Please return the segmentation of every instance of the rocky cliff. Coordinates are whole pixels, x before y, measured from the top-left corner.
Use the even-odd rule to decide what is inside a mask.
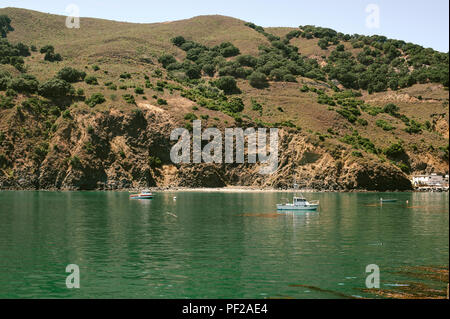
[[[299,132],[283,129],[279,130],[279,169],[271,175],[260,175],[258,171],[260,164],[188,164],[174,165],[170,159],[170,150],[174,142],[170,140],[170,132],[177,127],[176,122],[167,113],[142,107],[130,112],[126,112],[112,109],[102,112],[78,111],[65,118],[61,118],[56,122],[57,128],[50,139],[48,145],[39,145],[40,135],[26,138],[16,130],[21,120],[18,114],[11,114],[1,146],[8,150],[10,161],[5,169],[0,171],[0,188],[8,189],[115,190],[148,187],[205,187],[250,186],[261,188],[290,188],[295,181],[300,187],[320,190],[410,190],[411,185],[406,175],[394,165],[379,162],[375,157],[357,158],[333,154],[316,140]],[[38,119],[28,118],[26,126],[36,130],[30,134],[38,132],[41,125]],[[44,148],[42,157],[37,156],[39,148]],[[161,160],[155,163],[154,158]]]

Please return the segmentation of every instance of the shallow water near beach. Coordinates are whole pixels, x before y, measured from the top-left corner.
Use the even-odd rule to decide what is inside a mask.
[[[292,199],[293,193],[247,192],[159,192],[153,200],[139,201],[129,199],[129,192],[39,192],[1,191],[0,196],[0,298],[333,298],[374,297],[365,291],[366,267],[372,264],[379,265],[381,288],[406,285],[409,279],[399,274],[398,269],[408,266],[449,265],[449,193],[305,193],[308,200],[320,200],[320,208],[318,212],[277,213],[275,204]],[[81,289],[66,289],[67,264],[76,264],[80,267]],[[379,197],[399,199],[394,203],[379,204]]]

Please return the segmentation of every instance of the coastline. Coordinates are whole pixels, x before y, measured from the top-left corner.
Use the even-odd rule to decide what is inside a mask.
[[[383,191],[359,189],[347,190],[331,190],[309,189],[286,189],[266,188],[262,188],[239,186],[228,186],[230,187],[216,188],[205,188],[173,187],[149,187],[135,188],[113,189],[95,189],[85,190],[81,189],[61,188],[32,189],[22,188],[1,188],[0,191],[32,191],[75,192],[138,192],[145,189],[154,192],[192,192],[215,193],[406,193],[421,192],[416,190],[408,190],[404,191],[394,190],[383,190]]]

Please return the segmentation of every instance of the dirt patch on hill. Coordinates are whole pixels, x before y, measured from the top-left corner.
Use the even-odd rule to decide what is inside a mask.
[[[433,99],[419,99],[407,93],[396,93],[392,92],[386,94],[374,96],[369,99],[365,101],[369,103],[384,102],[405,103],[435,103],[439,102],[439,100]]]
[[[157,113],[162,113],[166,112],[165,110],[157,106],[153,105],[149,103],[137,103],[138,106],[145,109],[153,111]]]

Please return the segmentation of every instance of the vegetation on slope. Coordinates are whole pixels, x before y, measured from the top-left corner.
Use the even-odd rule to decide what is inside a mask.
[[[250,31],[255,36],[244,43],[213,33],[207,42],[188,30],[182,35],[177,35],[179,28],[166,24],[165,43],[152,43],[155,54],[138,47],[132,54],[123,44],[130,39],[110,38],[108,34],[102,34],[97,46],[90,46],[90,51],[76,56],[54,52],[67,52],[61,39],[53,38],[53,34],[43,35],[39,50],[33,42],[18,43],[27,37],[21,34],[24,22],[2,18],[7,22],[1,29],[13,29],[11,23],[17,31],[8,31],[16,41],[1,40],[9,49],[0,53],[11,52],[23,61],[16,66],[9,57],[0,67],[0,110],[3,119],[14,118],[14,127],[9,127],[4,119],[0,124],[0,158],[4,173],[17,170],[16,146],[10,147],[18,139],[28,140],[32,151],[36,168],[59,147],[53,141],[65,123],[75,123],[80,115],[88,111],[94,114],[119,110],[142,119],[146,108],[153,108],[170,115],[180,124],[191,130],[191,120],[202,119],[206,125],[224,127],[235,126],[283,127],[294,134],[305,136],[315,147],[329,153],[336,161],[379,162],[396,166],[406,173],[415,172],[442,166],[439,161],[448,161],[448,140],[443,123],[448,116],[446,94],[437,83],[449,86],[443,79],[448,71],[448,55],[380,38],[342,35],[331,30],[306,26],[277,35],[271,34],[260,27],[242,22],[232,22],[233,28]],[[72,151],[66,156],[73,169],[82,169],[100,142],[92,137],[86,146]],[[303,55],[295,44],[298,39],[314,42],[318,49],[328,53],[320,57]],[[384,48],[385,43],[392,44],[401,55],[392,59],[388,57],[390,50]],[[406,156],[396,156],[389,150],[400,144]],[[389,100],[406,94],[412,102]],[[120,24],[126,30],[132,30],[139,34],[137,26]],[[111,56],[102,51],[106,42],[115,56]],[[91,124],[88,137],[98,134],[96,127]],[[117,157],[121,162],[127,158],[127,153],[122,150]],[[387,85],[394,78],[400,80],[398,87]],[[394,66],[396,58],[405,58],[402,65]],[[423,166],[424,156],[430,156],[434,159]],[[260,50],[248,51],[248,47],[254,46],[257,42]],[[384,68],[392,74],[381,79]],[[427,75],[427,79],[415,77],[421,72]],[[150,166],[157,171],[163,167],[159,164]],[[366,87],[360,80],[365,78],[369,81]],[[217,18],[202,18],[209,23]],[[70,37],[71,44],[80,41]],[[421,64],[422,55],[428,60]],[[165,158],[159,153],[151,156]],[[167,159],[162,159],[162,164],[168,164]],[[111,22],[98,21],[99,25]],[[268,40],[263,43],[258,36]],[[109,30],[116,30],[111,23]]]

